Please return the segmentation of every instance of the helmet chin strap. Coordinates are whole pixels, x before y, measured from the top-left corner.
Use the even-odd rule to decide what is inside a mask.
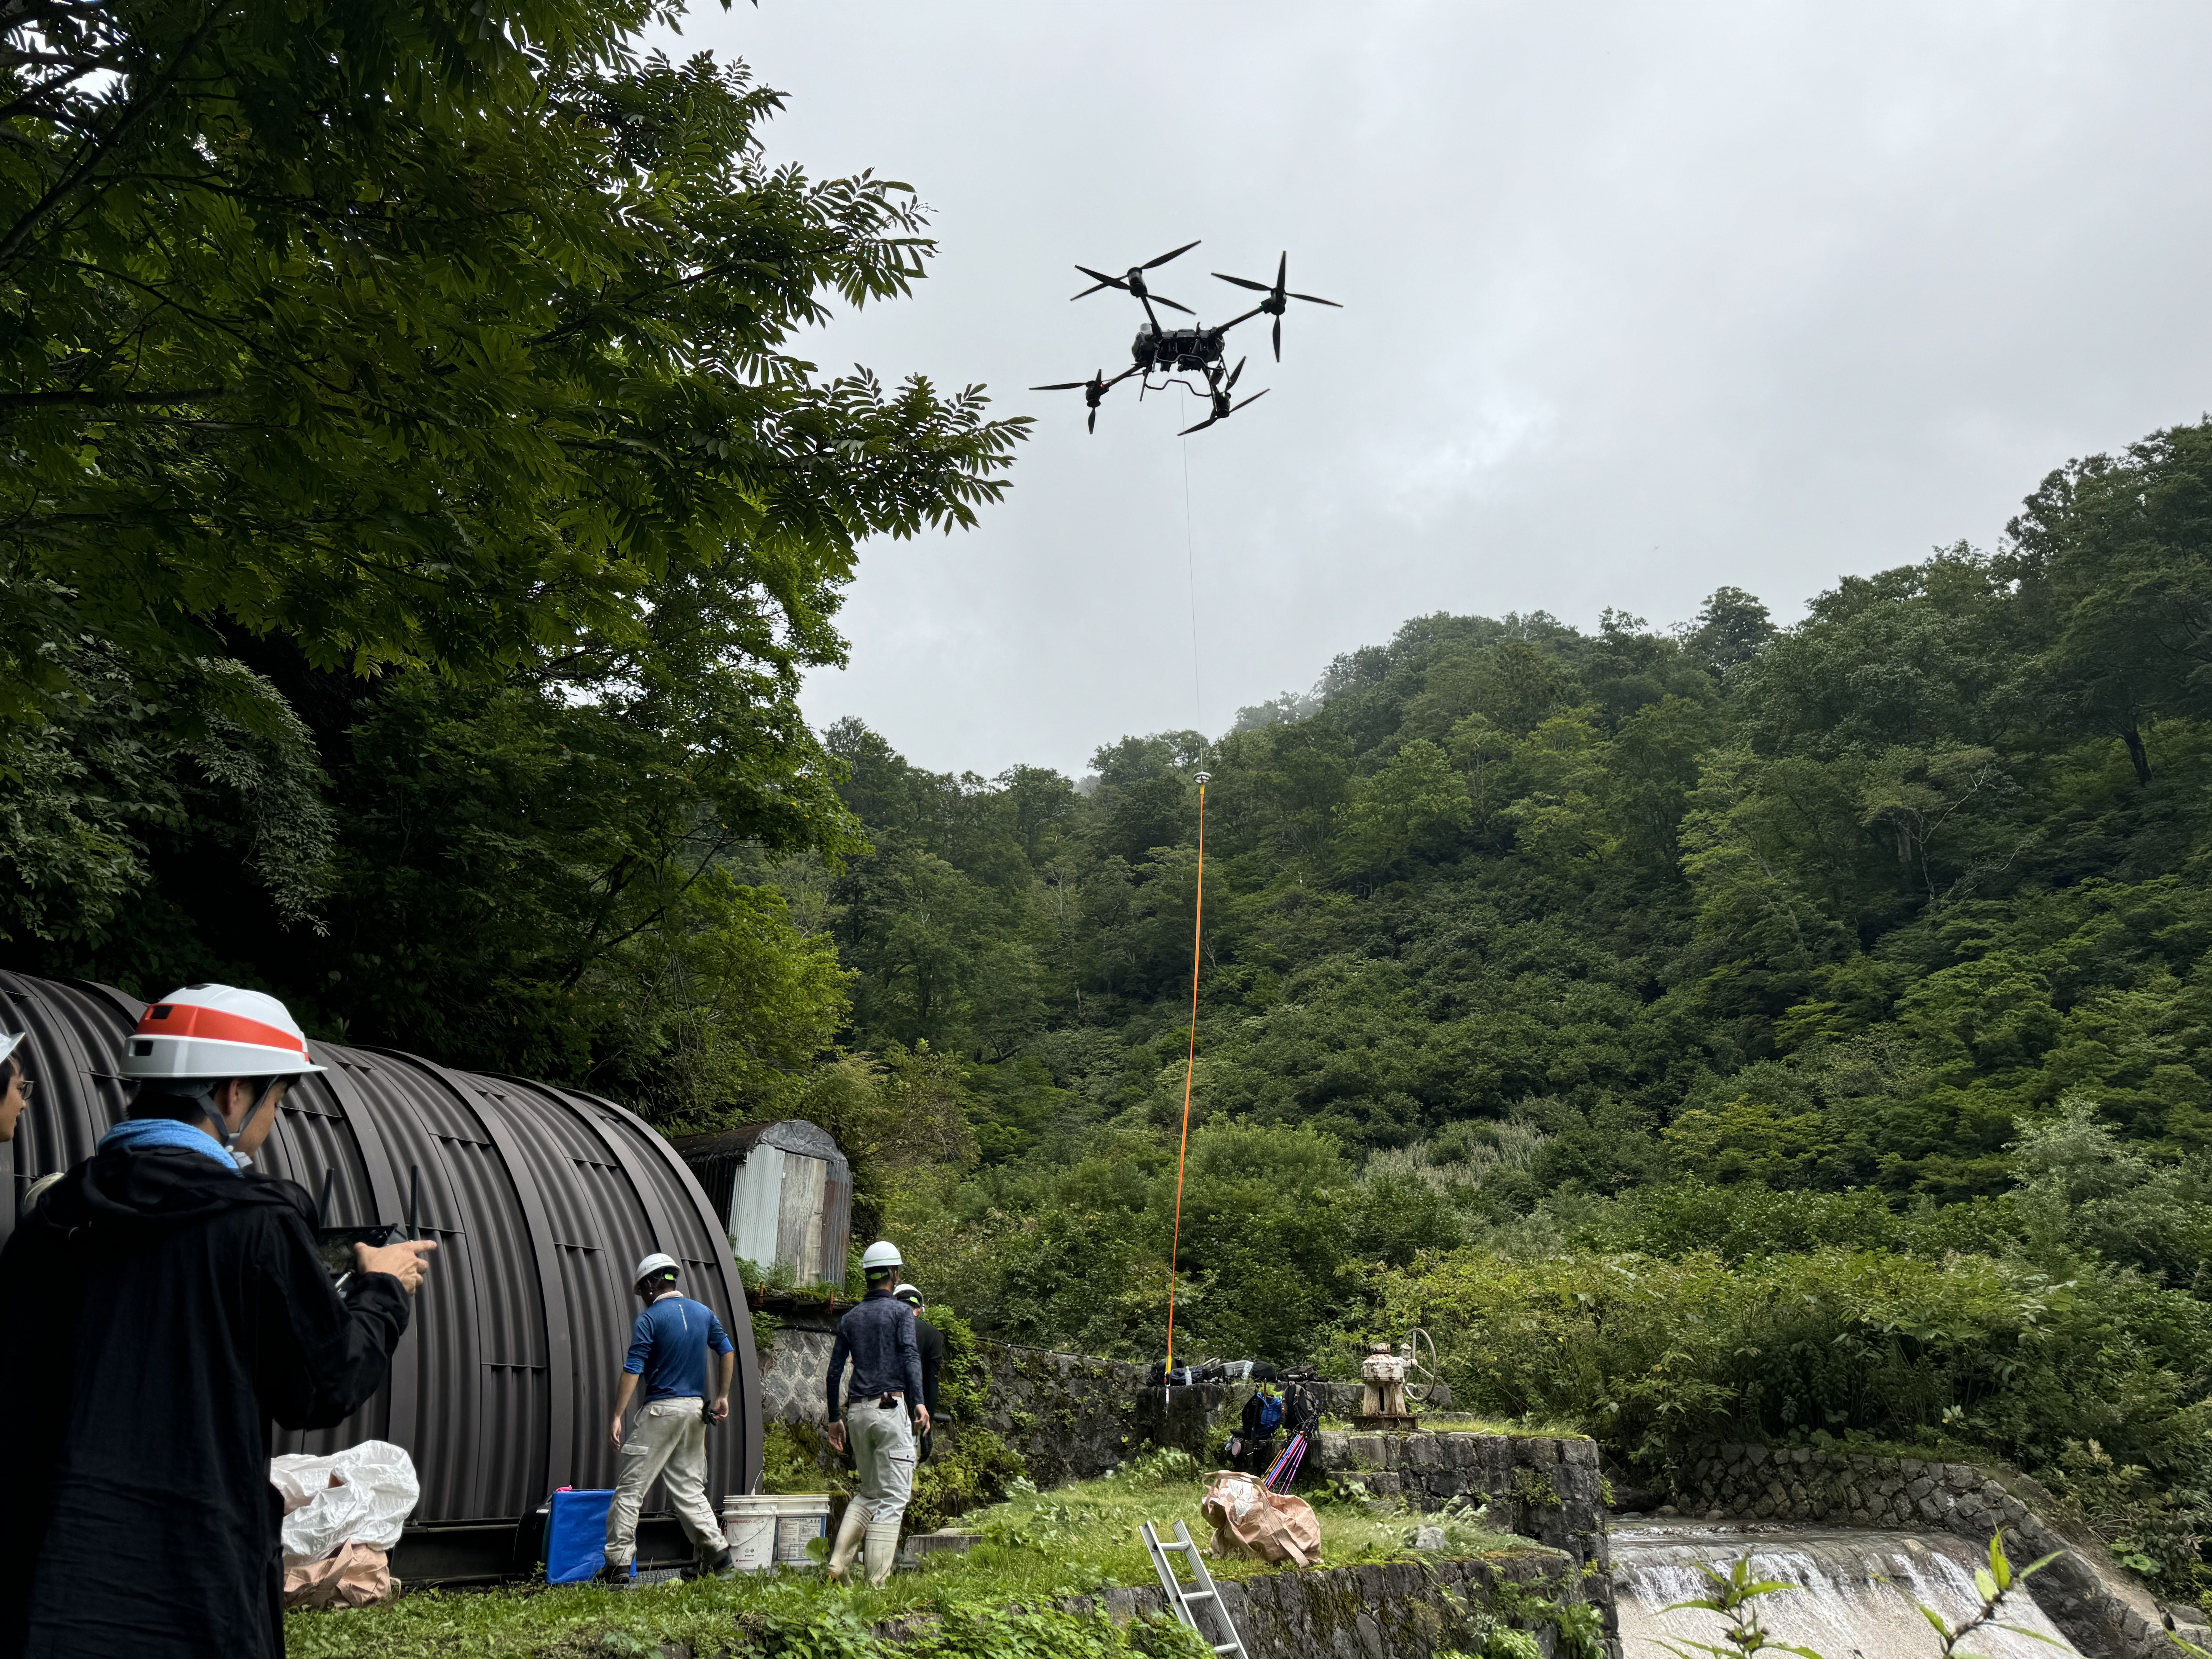
[[[212,1088],[205,1084],[182,1092],[201,1106],[204,1115],[212,1127],[209,1131],[242,1170],[253,1164],[252,1155],[236,1150],[237,1137],[250,1125],[276,1085],[273,1081],[248,1109],[239,1128],[234,1129],[216,1103]]]

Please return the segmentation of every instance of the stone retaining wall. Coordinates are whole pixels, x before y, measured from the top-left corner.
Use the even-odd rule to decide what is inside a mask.
[[[1133,1413],[1135,1436],[1139,1443],[1183,1449],[1211,1468],[1219,1463],[1222,1443],[1241,1423],[1243,1409],[1256,1387],[1250,1382],[1194,1384],[1171,1388],[1146,1385],[1138,1389]],[[1355,1415],[1364,1404],[1364,1386],[1358,1382],[1322,1382],[1304,1384],[1319,1391],[1323,1413],[1341,1419]],[[1423,1410],[1448,1410],[1452,1401],[1448,1385],[1438,1384]]]
[[[1145,1370],[1138,1365],[986,1341],[979,1343],[990,1377],[984,1424],[1022,1455],[1040,1489],[1101,1475],[1143,1449],[1133,1403],[1144,1383]]]
[[[1436,1510],[1452,1498],[1472,1494],[1489,1502],[1492,1527],[1524,1535],[1565,1553],[1577,1565],[1610,1577],[1603,1480],[1596,1443],[1584,1437],[1454,1432],[1399,1434],[1324,1431],[1316,1439],[1305,1468],[1317,1474],[1356,1478],[1378,1498],[1400,1498],[1410,1510]]]
[[[989,1382],[982,1422],[1023,1456],[1040,1487],[1103,1474],[1141,1445],[1133,1402],[1145,1381],[1139,1366],[986,1341],[980,1343]],[[762,1413],[764,1422],[827,1423],[824,1383],[834,1340],[834,1324],[817,1316],[786,1316],[762,1370]]]
[[[1967,1464],[1820,1452],[1811,1449],[1722,1445],[1686,1460],[1673,1484],[1673,1503],[1688,1513],[1913,1530],[1942,1529],[1983,1547],[2002,1526],[2008,1555],[2018,1567],[2058,1550],[2067,1553],[2027,1582],[2033,1600],[2087,1659],[2168,1659],[2179,1651],[2167,1639],[2160,1611],[2152,1597],[2118,1568],[2094,1539],[2066,1535],[2037,1510],[2057,1511],[2051,1494],[2027,1478]]]
[[[787,1320],[775,1333],[771,1352],[761,1366],[763,1422],[803,1422],[827,1424],[824,1383],[834,1338],[833,1326]]]
[[[1479,1651],[1480,1629],[1501,1603],[1540,1600],[1565,1606],[1587,1602],[1594,1588],[1604,1596],[1610,1629],[1610,1579],[1586,1577],[1559,1553],[1534,1552],[1486,1560],[1440,1559],[1419,1563],[1283,1571],[1238,1581],[1217,1580],[1221,1596],[1252,1659],[1421,1659],[1463,1644]],[[1167,1611],[1164,1592],[1152,1589],[1117,1589],[1060,1604],[1076,1611],[1102,1605],[1117,1619]],[[1547,1659],[1559,1652],[1552,1625],[1526,1616],[1504,1622],[1531,1631]]]

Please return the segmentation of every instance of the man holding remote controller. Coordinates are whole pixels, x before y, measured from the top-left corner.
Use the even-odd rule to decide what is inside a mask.
[[[316,1073],[299,1026],[274,997],[209,983],[188,987],[149,1008],[125,1043],[118,1073],[135,1086],[129,1117],[22,1215],[0,1259],[0,1325],[26,1343],[21,1362],[0,1368],[0,1419],[18,1428],[17,1474],[0,1504],[0,1658],[274,1659],[283,1652],[281,1498],[269,1480],[270,1422],[298,1430],[337,1425],[381,1387],[434,1243],[359,1248],[342,1297],[316,1252],[314,1200],[299,1185],[249,1169],[294,1079]]]

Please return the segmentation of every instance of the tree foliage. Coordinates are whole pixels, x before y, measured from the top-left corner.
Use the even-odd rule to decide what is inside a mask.
[[[234,977],[283,992],[317,1029],[623,1090],[669,1118],[726,1116],[805,1069],[838,1035],[849,981],[824,939],[738,864],[803,849],[832,860],[862,843],[794,699],[803,670],[843,659],[832,621],[861,539],[963,526],[998,494],[1022,422],[988,420],[981,392],[818,374],[793,345],[831,309],[903,296],[933,252],[912,190],[871,173],[821,181],[769,157],[762,131],[781,101],[739,64],[642,53],[636,35],[675,11],[656,3],[108,5],[27,0],[0,42],[0,685],[1,937],[16,965],[115,978],[153,995],[184,978]]]

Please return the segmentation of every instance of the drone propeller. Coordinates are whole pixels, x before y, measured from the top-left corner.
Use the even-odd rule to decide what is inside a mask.
[[[1089,412],[1087,429],[1095,434],[1097,412],[1104,395],[1111,387],[1135,371],[1127,369],[1109,380],[1103,374],[1103,368],[1095,372],[1093,377],[1085,381],[1054,384],[1035,386],[1029,389],[1043,391],[1080,390],[1085,392]]]
[[[1279,362],[1280,356],[1281,319],[1291,298],[1342,309],[1340,303],[1316,296],[1286,290],[1287,253],[1285,250],[1279,260],[1278,276],[1272,285],[1218,272],[1212,273],[1218,279],[1267,295],[1256,309],[1273,317],[1273,340],[1274,356]]]
[[[1072,301],[1080,299],[1105,288],[1112,288],[1133,294],[1136,297],[1188,314],[1195,314],[1189,307],[1152,292],[1143,285],[1140,276],[1133,285],[1127,277],[1111,276],[1078,264],[1079,270],[1097,279],[1091,286],[1070,297]],[[1133,276],[1143,267],[1133,269]]]
[[[1233,388],[1242,373],[1247,361],[1245,357],[1240,357],[1238,363],[1228,376],[1223,389],[1226,391]]]
[[[1186,436],[1206,428],[1265,396],[1271,388],[1266,388],[1224,409],[1218,409],[1206,419],[1179,433],[1178,436]]]
[[[1078,300],[1107,287],[1128,292],[1147,305],[1154,301],[1186,314],[1195,314],[1191,308],[1150,292],[1144,273],[1165,264],[1200,244],[1194,240],[1142,264],[1131,267],[1119,277],[1079,264],[1074,268],[1093,279],[1093,285],[1070,297]]]

